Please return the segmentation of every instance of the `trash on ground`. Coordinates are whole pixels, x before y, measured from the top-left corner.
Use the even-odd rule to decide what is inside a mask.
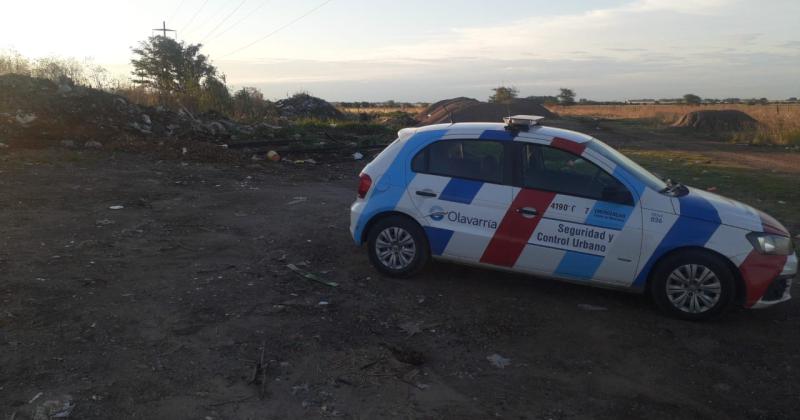
[[[352,156],[353,156],[354,160],[361,160],[365,157],[364,156],[363,154],[359,152],[354,152]]]
[[[307,201],[307,197],[297,196],[299,197],[294,197],[292,201],[288,202],[287,205],[294,205],[302,202],[306,202]]]
[[[400,329],[407,334],[408,337],[411,337],[417,334],[422,332],[422,328],[421,323],[409,321],[401,324],[399,326]]]
[[[276,162],[281,160],[281,156],[276,151],[272,150],[271,150],[266,154],[268,160]]]
[[[607,311],[608,309],[607,307],[599,306],[588,304],[577,304],[578,308],[588,311]]]
[[[36,420],[43,420],[62,419],[69,418],[75,407],[75,404],[70,396],[62,396],[60,397],[46,400],[36,407],[33,419]]]
[[[507,358],[495,353],[486,357],[487,360],[494,366],[498,368],[503,369],[511,363],[511,359]]]
[[[338,287],[339,285],[338,283],[331,281],[324,280],[317,276],[311,273],[305,271],[299,268],[295,264],[287,264],[287,267],[301,277],[332,287]]]
[[[111,210],[119,210],[124,209],[124,206],[120,205],[113,205],[108,208]]]

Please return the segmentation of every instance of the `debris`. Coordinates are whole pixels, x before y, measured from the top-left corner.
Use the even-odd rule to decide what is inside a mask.
[[[269,159],[271,161],[276,162],[281,160],[281,156],[275,151],[274,150],[270,150],[267,154],[267,159]]]
[[[391,344],[383,343],[381,344],[390,351],[396,360],[400,361],[400,362],[416,366],[422,365],[425,361],[425,356],[420,352],[409,348]]]
[[[354,160],[361,160],[365,157],[364,156],[363,154],[359,152],[354,152],[352,156],[353,156]]]
[[[399,325],[399,327],[402,331],[406,333],[408,337],[412,337],[412,336],[422,332],[421,323],[413,322],[409,321]]]
[[[294,264],[287,264],[287,268],[288,268],[294,272],[299,276],[331,287],[338,287],[339,285],[338,283],[324,280],[313,274],[308,272],[303,271]]]
[[[32,404],[34,402],[44,394],[42,392],[38,392],[28,403],[28,404]]]
[[[323,99],[312,96],[305,93],[298,93],[289,98],[277,101],[275,105],[282,117],[289,118],[307,117],[325,119],[339,119],[343,117],[342,113],[332,105]]]
[[[84,147],[86,148],[95,149],[100,149],[104,146],[100,142],[91,140],[84,143]]]
[[[119,210],[124,209],[124,206],[120,205],[113,205],[108,208],[111,210]]]
[[[323,300],[319,302],[318,305],[322,306],[326,306],[330,304],[328,301]]]
[[[56,398],[46,400],[36,407],[33,419],[38,420],[65,419],[69,417],[74,409],[75,405],[71,397],[66,395]]]
[[[292,201],[288,202],[287,205],[294,205],[302,202],[306,202],[307,201],[307,197],[297,196],[299,197],[294,197]]]
[[[19,110],[15,118],[17,122],[21,125],[26,126],[28,125],[37,119],[36,115],[32,113],[27,114],[23,113],[22,114]]]
[[[597,306],[589,304],[579,304],[576,306],[581,309],[587,311],[606,311],[609,309],[608,308],[601,306]]]
[[[314,159],[310,158],[308,159],[294,160],[293,163],[298,164],[304,164],[306,163],[311,164],[315,164],[317,163]]]
[[[780,201],[779,199],[778,204],[786,204],[786,202],[781,200]]]
[[[506,358],[500,355],[495,353],[486,357],[487,360],[494,366],[498,368],[503,369],[511,363],[511,359]]]

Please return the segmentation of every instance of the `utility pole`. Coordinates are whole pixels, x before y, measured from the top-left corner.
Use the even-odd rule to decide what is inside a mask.
[[[162,21],[162,28],[155,28],[151,30],[155,31],[162,32],[162,36],[166,38],[167,36],[167,32],[175,32],[175,36],[177,39],[177,31],[172,29],[167,29],[165,21]]]

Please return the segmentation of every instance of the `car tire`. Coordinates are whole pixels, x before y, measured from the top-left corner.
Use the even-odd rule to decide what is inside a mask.
[[[400,278],[412,276],[420,271],[425,265],[429,258],[429,247],[426,235],[420,226],[414,221],[408,218],[400,216],[390,216],[380,220],[373,225],[369,231],[367,242],[369,258],[378,271],[387,276]]]
[[[690,321],[699,321],[716,317],[730,306],[735,296],[735,284],[734,275],[726,262],[718,256],[703,251],[686,251],[668,256],[658,263],[653,272],[649,286],[651,295],[657,307],[669,316]]]

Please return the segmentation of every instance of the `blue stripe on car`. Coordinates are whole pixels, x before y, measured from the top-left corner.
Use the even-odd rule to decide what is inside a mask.
[[[369,195],[364,209],[359,218],[354,234],[354,240],[360,245],[364,227],[376,214],[388,211],[393,211],[406,191],[408,185],[413,179],[415,174],[406,168],[405,164],[409,159],[409,153],[414,153],[433,141],[439,139],[448,130],[432,130],[415,134],[404,143],[402,148],[397,154],[391,164],[373,187],[373,192]],[[406,172],[412,174],[406,178]]]
[[[702,197],[697,195],[690,194],[679,198],[681,214],[662,240],[648,260],[633,283],[633,287],[643,287],[655,263],[664,255],[675,248],[687,246],[704,246],[709,240],[722,222],[715,207]]]
[[[426,226],[424,228],[429,242],[430,250],[432,255],[441,255],[446,248],[454,232],[452,230]]]
[[[441,193],[439,197],[440,200],[455,202],[466,204],[470,204],[479,191],[483,184],[483,182],[477,181],[454,178],[452,178]]]
[[[582,280],[587,280],[592,278],[604,259],[603,256],[592,255],[573,251],[567,251],[555,271],[556,275],[575,278]]]

